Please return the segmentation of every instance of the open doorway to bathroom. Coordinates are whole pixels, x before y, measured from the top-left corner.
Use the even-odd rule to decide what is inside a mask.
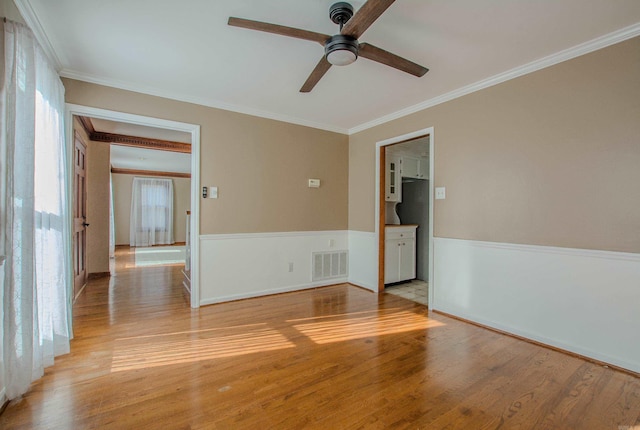
[[[380,260],[380,283],[385,292],[396,295],[427,305],[429,301],[430,254],[432,233],[431,182],[431,137],[428,133],[405,138],[380,147],[380,202],[379,206]]]

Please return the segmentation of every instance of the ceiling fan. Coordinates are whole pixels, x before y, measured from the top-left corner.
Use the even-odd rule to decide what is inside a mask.
[[[337,2],[330,7],[329,16],[332,21],[340,26],[340,32],[332,36],[305,30],[274,24],[234,17],[229,18],[228,25],[266,32],[317,42],[324,46],[326,52],[299,91],[304,93],[310,92],[332,65],[347,65],[352,63],[360,56],[386,65],[418,77],[422,76],[429,70],[424,67],[368,43],[360,43],[358,39],[376,19],[378,19],[395,0],[369,0],[354,14],[354,8],[347,2]]]

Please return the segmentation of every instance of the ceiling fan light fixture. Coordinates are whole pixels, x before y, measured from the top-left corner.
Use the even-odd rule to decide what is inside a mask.
[[[358,57],[358,41],[352,37],[339,34],[331,37],[325,44],[325,53],[327,61],[333,65],[342,66],[355,62]]]

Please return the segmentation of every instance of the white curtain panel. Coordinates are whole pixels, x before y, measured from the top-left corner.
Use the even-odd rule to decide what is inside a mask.
[[[133,181],[130,226],[130,246],[149,246],[174,243],[173,230],[173,179],[147,178],[136,178]]]
[[[27,391],[31,383],[43,375],[44,367],[52,364],[54,355],[69,352],[70,328],[70,298],[71,278],[69,217],[67,211],[67,177],[63,127],[64,89],[60,80],[42,52],[32,33],[26,26],[8,21],[4,23],[5,53],[5,77],[0,97],[2,121],[0,139],[0,165],[6,168],[0,189],[0,213],[3,222],[2,251],[7,256],[3,286],[3,321],[2,334],[5,390],[9,399],[15,398]]]

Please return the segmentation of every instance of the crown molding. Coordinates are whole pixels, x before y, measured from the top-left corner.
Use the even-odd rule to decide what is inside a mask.
[[[406,108],[350,128],[345,128],[269,111],[231,104],[211,99],[184,95],[162,89],[105,78],[64,68],[66,58],[61,58],[46,34],[29,0],[13,0],[16,6],[27,24],[31,28],[46,54],[53,62],[62,77],[120,89],[224,110],[343,134],[351,135],[437,105],[507,81],[589,53],[640,35],[640,22],[523,65]]]
[[[166,98],[178,101],[200,105],[253,116],[324,130],[342,134],[348,134],[348,129],[291,116],[248,107],[235,105],[215,100],[199,97],[189,96],[153,87],[144,86],[121,81],[104,78],[67,69],[63,69],[59,73],[62,77],[139,93]]]
[[[33,32],[37,40],[47,56],[54,64],[54,68],[58,71],[63,70],[63,64],[66,63],[65,58],[61,58],[45,31],[32,6],[28,0],[14,0],[14,3],[20,13],[24,19],[27,25]]]
[[[349,129],[347,134],[351,135],[434,106],[504,82],[551,66],[609,46],[632,38],[640,35],[640,22],[632,25],[542,58],[469,85],[384,116]]]

